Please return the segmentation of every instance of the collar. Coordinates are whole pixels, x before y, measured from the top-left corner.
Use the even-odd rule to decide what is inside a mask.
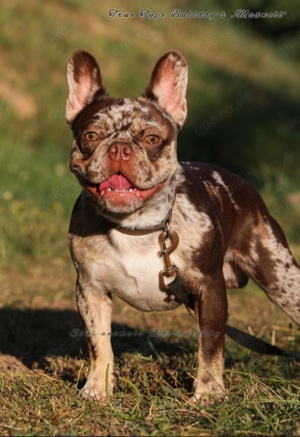
[[[132,229],[124,227],[118,225],[113,227],[113,229],[125,234],[135,236],[141,236],[150,234],[158,231],[162,231],[168,228],[169,224],[168,219],[167,220],[160,224],[156,226],[150,227],[152,228]]]
[[[172,217],[172,209],[174,208],[171,208],[166,219],[162,222],[159,224],[152,227],[144,228],[139,228],[133,229],[128,227],[124,227],[108,220],[107,219],[107,224],[108,222],[110,228],[127,235],[138,236],[148,235],[149,234],[160,231],[165,231],[169,236],[170,232],[170,225]]]

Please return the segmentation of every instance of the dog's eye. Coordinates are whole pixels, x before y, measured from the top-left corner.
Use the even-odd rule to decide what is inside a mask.
[[[144,139],[144,142],[148,144],[153,145],[157,144],[160,140],[160,137],[156,135],[152,134],[149,134],[151,135],[147,135]]]
[[[100,140],[100,136],[95,132],[91,131],[89,131],[85,133],[84,132],[83,137],[84,139],[89,142],[92,142]]]

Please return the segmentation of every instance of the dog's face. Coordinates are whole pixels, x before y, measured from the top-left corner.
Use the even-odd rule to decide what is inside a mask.
[[[155,66],[148,86],[143,97],[135,99],[118,99],[108,96],[103,85],[99,66],[92,55],[82,49],[73,54],[68,64],[68,84],[69,92],[66,111],[66,118],[73,131],[74,137],[70,167],[83,187],[103,210],[113,214],[130,213],[140,208],[158,193],[166,187],[177,167],[176,146],[177,134],[186,117],[186,102],[185,95],[187,83],[187,67],[184,59],[177,51],[171,51],[162,56]]]

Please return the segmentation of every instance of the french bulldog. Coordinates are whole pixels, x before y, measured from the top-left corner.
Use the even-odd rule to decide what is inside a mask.
[[[113,393],[114,382],[112,349],[110,335],[99,335],[111,332],[112,293],[141,311],[165,311],[177,308],[181,303],[167,286],[177,276],[193,298],[193,310],[199,332],[198,369],[194,382],[193,400],[204,402],[223,393],[223,352],[226,320],[228,310],[226,288],[244,287],[250,277],[265,291],[269,298],[287,313],[296,323],[300,323],[300,269],[290,251],[283,231],[268,211],[260,195],[240,177],[217,166],[201,163],[178,163],[176,150],[178,133],[187,116],[186,93],[188,75],[187,64],[183,56],[175,50],[168,51],[157,61],[144,94],[136,99],[112,97],[106,92],[99,67],[94,57],[86,50],[78,50],[70,58],[67,71],[68,91],[66,118],[74,137],[69,168],[76,176],[83,189],[73,209],[69,233],[69,247],[78,276],[76,290],[78,308],[86,329],[89,347],[89,371],[86,383],[80,392],[83,397],[93,397],[102,402]]]

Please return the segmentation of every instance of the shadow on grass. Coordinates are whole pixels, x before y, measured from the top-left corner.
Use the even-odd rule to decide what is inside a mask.
[[[82,322],[78,313],[72,310],[30,309],[1,308],[0,313],[0,353],[13,356],[19,360],[29,369],[36,367],[44,369],[49,365],[49,358],[63,357],[67,356],[74,358],[88,355],[87,346],[87,341]],[[111,334],[113,351],[116,357],[120,357],[125,352],[139,353],[145,356],[167,356],[172,362],[172,357],[176,357],[180,352],[182,345],[169,340],[165,340],[159,336],[151,338],[151,333],[116,323],[112,323]]]
[[[80,390],[86,381],[84,376],[77,380],[79,374],[78,361],[87,355],[87,341],[79,314],[72,310],[34,309],[19,309],[6,307],[0,310],[0,371],[2,366],[4,371],[14,368],[14,358],[29,369],[40,369],[46,373],[58,375],[61,380],[76,384]],[[148,369],[150,380],[154,368],[171,387],[183,387],[188,393],[192,393],[193,377],[196,373],[197,363],[196,356],[197,340],[184,338],[156,336],[152,336],[150,331],[144,331],[113,322],[111,330],[112,345],[116,360],[116,371],[121,374],[137,376],[141,369]],[[292,365],[288,359],[279,360],[247,353],[245,348],[228,345],[225,349],[225,369],[241,368],[256,374],[264,374],[267,366],[275,369],[283,377],[290,378]],[[141,356],[155,358],[147,360],[141,362]],[[3,354],[3,363],[1,359],[1,354]],[[176,373],[176,382],[173,381]]]

